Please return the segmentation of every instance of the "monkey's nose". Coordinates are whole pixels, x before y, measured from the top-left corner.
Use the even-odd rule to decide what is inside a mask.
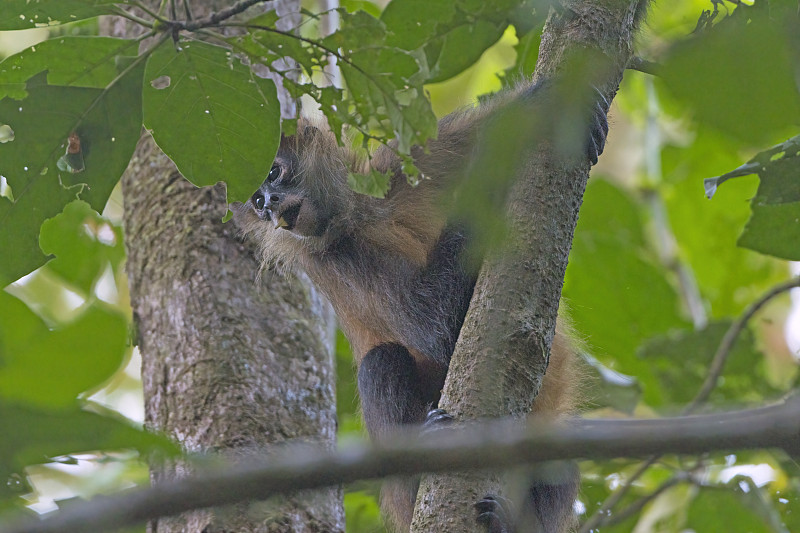
[[[270,193],[268,201],[266,205],[267,208],[273,210],[278,207],[279,207],[283,200],[283,195],[275,193]]]

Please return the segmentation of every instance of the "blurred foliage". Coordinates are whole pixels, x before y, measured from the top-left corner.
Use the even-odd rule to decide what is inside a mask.
[[[294,94],[314,96],[335,132],[348,123],[366,144],[397,136],[401,153],[435,133],[434,109],[439,116],[530,75],[536,63],[545,4],[531,0],[437,2],[394,0],[386,9],[362,0],[343,1],[341,29],[318,40],[311,14],[300,38],[278,29],[275,14],[236,19],[250,31],[212,43],[165,39],[137,56],[137,41],[96,37],[95,15],[119,8],[125,2],[87,0],[7,1],[0,5],[0,30],[27,30],[0,34],[0,120],[0,279],[7,288],[0,299],[0,482],[0,511],[51,510],[57,503],[148,481],[137,454],[170,447],[97,403],[101,400],[128,414],[116,391],[137,386],[129,367],[127,286],[120,267],[125,255],[118,216],[100,215],[129,159],[143,122],[185,175],[199,185],[226,179],[232,198],[246,198],[269,167],[278,142],[278,111],[273,83],[251,74],[245,62],[271,64]],[[564,287],[566,307],[585,343],[590,380],[585,416],[644,416],[677,411],[697,393],[722,335],[737,316],[766,290],[789,276],[784,258],[800,259],[797,128],[800,117],[800,35],[795,2],[757,0],[751,4],[696,0],[655,4],[639,39],[639,54],[659,64],[659,77],[629,71],[612,108],[610,141],[587,189]],[[794,460],[777,451],[754,451],[697,458],[664,457],[645,472],[607,515],[602,532],[800,531],[800,473]],[[782,395],[797,379],[796,359],[779,333],[789,307],[788,297],[773,300],[739,339],[710,400],[714,406],[762,403]],[[586,520],[639,469],[638,461],[584,461],[580,507]],[[337,340],[339,441],[364,438],[350,348],[341,333]],[[381,531],[376,482],[360,482],[346,488],[347,531]],[[346,88],[313,86],[332,52],[338,55]],[[386,190],[384,175],[352,176],[352,187],[380,197]],[[85,168],[72,172],[58,164],[76,143]],[[738,179],[718,180],[712,201],[703,196],[703,180],[735,173]],[[466,194],[462,212],[483,214],[483,206]],[[476,190],[496,192],[499,184],[483,181]],[[481,167],[483,176],[498,174],[496,166]]]

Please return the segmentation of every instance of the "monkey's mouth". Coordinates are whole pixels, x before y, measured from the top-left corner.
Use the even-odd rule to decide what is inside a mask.
[[[270,213],[270,217],[275,226],[276,229],[281,228],[291,231],[295,227],[302,205],[302,201],[280,206],[278,210]]]

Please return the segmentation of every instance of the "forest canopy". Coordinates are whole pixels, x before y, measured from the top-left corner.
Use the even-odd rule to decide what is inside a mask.
[[[0,278],[0,442],[0,532],[6,517],[56,510],[69,502],[148,483],[146,457],[154,451],[176,453],[176,444],[143,430],[141,387],[126,275],[120,182],[144,129],[190,182],[201,188],[225,181],[229,201],[245,201],[262,182],[284,133],[292,133],[296,122],[282,118],[274,78],[297,102],[313,100],[340,142],[367,148],[394,140],[409,176],[417,176],[409,151],[436,134],[436,118],[532,74],[550,2],[537,0],[431,2],[423,0],[341,1],[339,30],[322,37],[317,6],[302,11],[299,31],[286,30],[278,13],[239,1],[224,18],[191,18],[164,11],[155,13],[133,0],[7,0],[0,5]],[[800,296],[789,291],[800,257],[800,23],[797,4],[783,0],[693,1],[654,4],[637,40],[637,51],[611,108],[608,147],[590,177],[572,247],[562,295],[577,334],[584,342],[587,379],[583,417],[659,417],[694,410],[753,407],[778,400],[795,388],[800,340]],[[583,531],[683,531],[800,532],[800,475],[795,458],[780,448],[661,457],[642,469],[642,460],[581,458],[582,486],[577,508]],[[363,439],[349,348],[340,332],[336,348],[339,445]],[[374,480],[346,486],[347,531],[373,531],[380,527]],[[98,17],[119,17],[141,28],[138,39],[99,36]],[[351,175],[350,184],[357,192],[382,197],[389,186],[388,175]],[[479,200],[466,194],[460,209],[480,214]],[[327,67],[334,59],[342,80],[331,84]],[[741,325],[729,348],[720,354],[725,337]],[[271,79],[253,65],[270,67]]]

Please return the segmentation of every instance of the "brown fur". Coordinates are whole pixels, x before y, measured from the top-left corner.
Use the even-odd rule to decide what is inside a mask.
[[[400,162],[389,146],[377,150],[369,163],[336,144],[334,135],[301,120],[296,136],[284,138],[275,163],[282,168],[281,178],[261,185],[259,201],[275,197],[274,211],[254,209],[255,199],[233,208],[241,228],[260,244],[265,265],[303,269],[331,301],[359,365],[370,356],[369,372],[359,368],[359,384],[367,426],[372,438],[378,438],[397,423],[421,423],[426,409],[436,406],[449,360],[472,290],[476,273],[462,266],[461,252],[465,235],[447,220],[445,207],[473,151],[477,135],[488,116],[510,98],[517,98],[531,87],[521,87],[479,107],[456,112],[440,121],[438,138],[430,142],[426,150],[416,147],[412,152],[423,177],[417,188],[410,185],[400,170]],[[574,350],[563,321],[559,322],[552,350],[550,364],[532,412],[538,416],[555,419],[573,411],[577,395]],[[364,172],[369,164],[376,170],[393,173],[390,191],[384,200],[353,193],[346,184],[348,171]],[[391,484],[384,494],[385,505],[407,531],[416,488],[413,481],[403,480]],[[294,227],[278,230],[271,221],[282,216],[286,205],[302,205]],[[382,400],[379,395],[395,386],[393,374],[412,376],[395,380],[416,391]],[[377,358],[400,353],[386,362],[388,375],[372,375]],[[559,507],[560,516],[570,512],[570,501]],[[397,422],[398,409],[405,421]],[[404,361],[411,357],[413,368]]]

